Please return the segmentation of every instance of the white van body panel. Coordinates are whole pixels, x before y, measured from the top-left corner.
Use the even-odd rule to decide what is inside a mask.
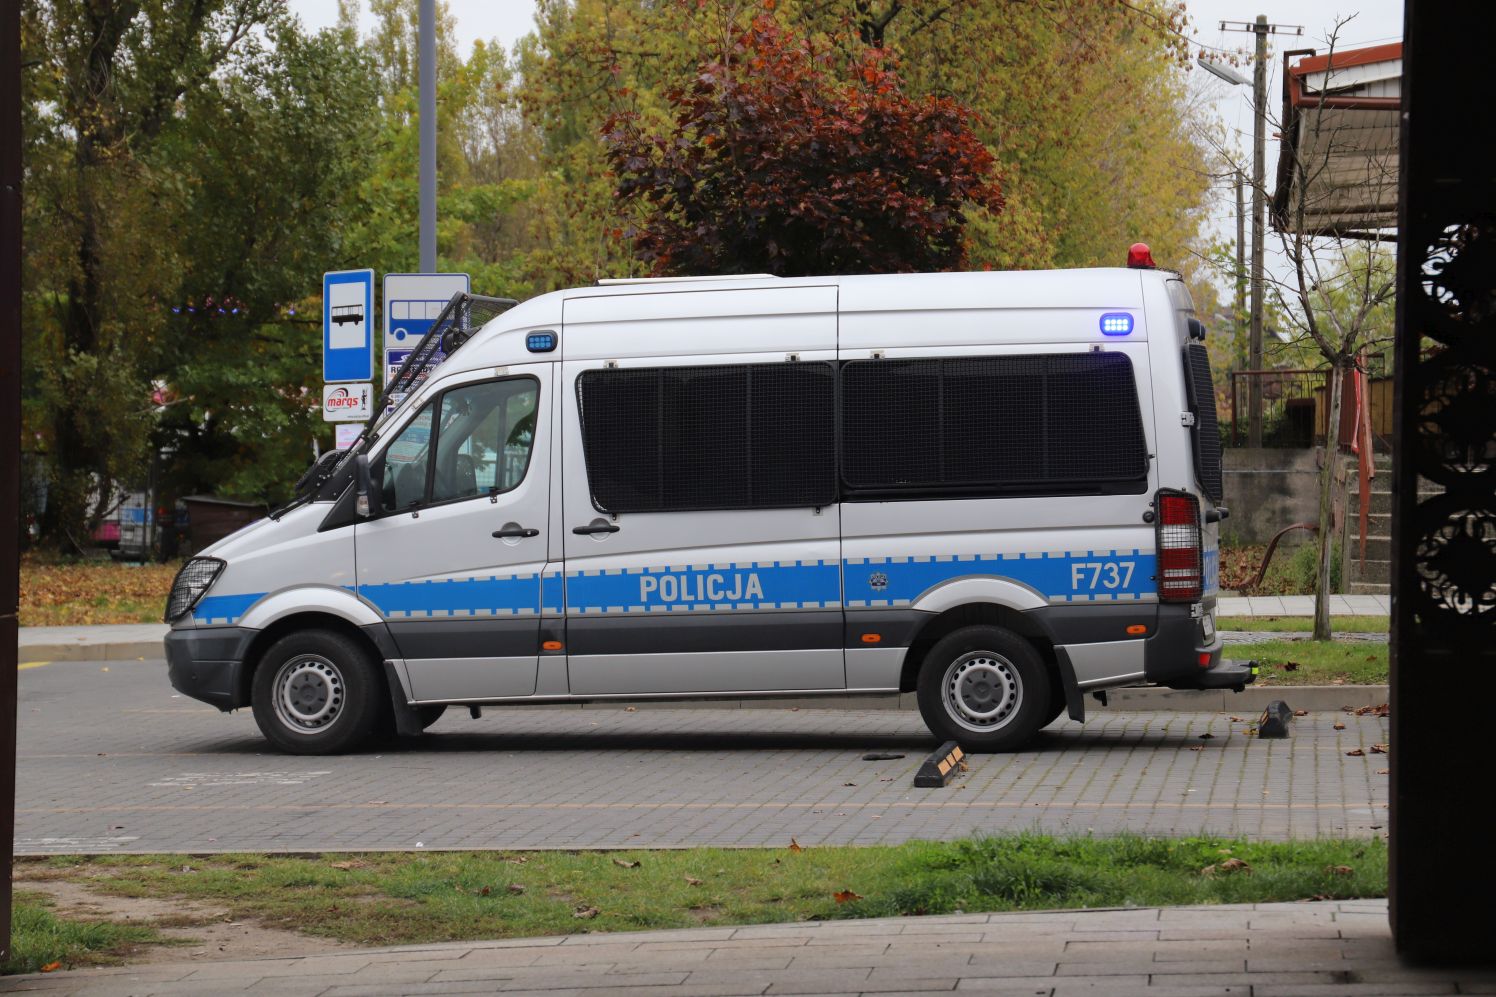
[[[265,519],[250,525],[211,546],[204,554],[225,561],[223,573],[180,625],[239,627],[260,629],[293,612],[320,612],[343,618],[356,625],[379,620],[355,597],[354,555],[351,531],[317,532],[328,508],[309,504],[292,510],[278,520]]]
[[[1198,493],[1184,363],[1193,309],[1181,282],[1169,274],[1117,268],[1067,271],[625,282],[545,294],[505,311],[479,331],[382,422],[368,455],[376,463],[422,407],[455,388],[530,376],[540,384],[530,462],[522,482],[508,491],[392,511],[353,524],[322,529],[331,503],[316,501],[241,530],[205,552],[228,564],[208,593],[176,628],[262,630],[297,613],[324,612],[365,630],[398,675],[408,703],[471,703],[907,690],[920,632],[948,615],[985,607],[1015,616],[1078,690],[1094,691],[1152,678],[1151,627],[1166,614],[1210,613],[1218,584],[1218,525],[1201,524],[1206,593],[1195,608],[1159,603],[1153,504],[1160,488]],[[603,512],[593,497],[579,402],[579,382],[593,372],[672,368],[819,363],[836,379],[836,426],[842,424],[842,379],[850,365],[919,360],[1091,354],[1096,351],[1128,359],[1148,465],[1119,483],[1047,493],[859,492],[848,484],[838,442],[835,499],[819,507]],[[1065,422],[1067,436],[1107,427],[1115,413],[1088,410]],[[543,330],[558,337],[554,352],[531,353],[526,336]],[[1099,325],[1103,315],[1125,315],[1130,331],[1109,335]],[[1119,638],[1135,614],[1149,640]],[[492,534],[521,526],[534,534],[503,540]],[[1219,653],[1201,634],[1194,650]]]

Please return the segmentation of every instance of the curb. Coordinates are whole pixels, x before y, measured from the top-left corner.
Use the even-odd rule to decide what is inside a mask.
[[[164,643],[158,639],[151,641],[136,641],[92,643],[23,643],[18,645],[18,658],[20,664],[62,661],[118,661],[148,659],[164,659]]]

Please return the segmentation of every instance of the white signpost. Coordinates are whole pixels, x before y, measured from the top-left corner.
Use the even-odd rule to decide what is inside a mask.
[[[372,413],[374,390],[371,382],[357,383],[325,384],[323,391],[323,420],[330,422],[366,422]]]

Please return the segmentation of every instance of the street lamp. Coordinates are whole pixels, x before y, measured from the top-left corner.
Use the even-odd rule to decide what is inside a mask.
[[[1250,85],[1250,81],[1226,65],[1207,60],[1203,56],[1197,58],[1197,64],[1206,71],[1232,85]]]

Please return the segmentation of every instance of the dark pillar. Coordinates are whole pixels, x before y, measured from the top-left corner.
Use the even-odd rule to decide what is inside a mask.
[[[0,3],[0,832],[4,837],[4,860],[0,875],[0,960],[10,956],[11,881],[14,816],[18,582],[20,427],[21,140],[20,3]]]
[[[1496,863],[1485,860],[1492,834],[1486,814],[1491,784],[1489,726],[1468,698],[1488,696],[1496,670],[1496,387],[1496,157],[1491,156],[1486,116],[1496,91],[1490,71],[1489,21],[1468,5],[1429,0],[1408,0],[1405,25],[1398,276],[1391,698],[1391,921],[1397,949],[1412,960],[1496,964]]]

